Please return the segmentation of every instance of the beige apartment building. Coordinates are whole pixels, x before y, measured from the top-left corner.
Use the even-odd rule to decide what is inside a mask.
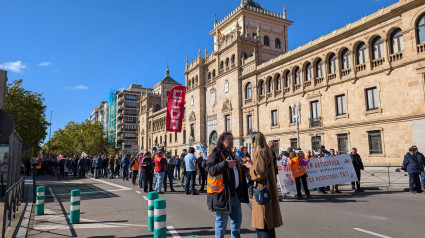
[[[230,131],[234,134],[234,146],[246,145],[250,148],[250,133],[258,130],[264,133],[268,140],[274,140],[277,145],[276,152],[281,152],[279,148],[296,147],[297,140],[296,125],[292,115],[291,104],[296,105],[296,112],[300,112],[299,136],[301,149],[316,149],[322,145],[347,154],[352,146],[357,148],[365,163],[371,165],[399,165],[408,148],[414,144],[425,152],[425,2],[421,0],[404,0],[358,20],[293,50],[288,51],[288,27],[293,23],[288,20],[285,8],[281,13],[268,11],[255,2],[242,0],[240,5],[218,23],[215,19],[213,31],[209,32],[214,41],[214,51],[209,55],[206,48],[203,57],[200,48],[197,58],[190,62],[186,59],[185,80],[187,88],[185,114],[182,133],[165,133],[166,105],[161,104],[161,109],[155,112],[151,104],[151,113],[145,113],[144,149],[152,148],[157,135],[155,131],[160,131],[167,142],[167,149],[178,153],[191,142],[208,144],[214,142],[223,131]],[[217,29],[223,34],[222,39],[217,36]]]
[[[129,88],[120,90],[117,94],[116,99],[116,149],[119,154],[126,153],[139,153],[138,138],[138,126],[139,104],[140,98],[147,93],[151,92],[153,90],[148,88],[144,88],[140,85],[136,84],[131,84]]]

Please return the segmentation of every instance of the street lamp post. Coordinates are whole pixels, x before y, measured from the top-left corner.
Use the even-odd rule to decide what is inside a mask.
[[[125,144],[126,143],[122,142],[122,158],[124,158],[124,152]]]
[[[292,113],[293,119],[294,120],[296,124],[297,142],[297,149],[300,148],[300,144],[299,129],[299,125],[301,117],[301,104],[302,103],[298,102],[298,107],[293,103],[291,106]]]

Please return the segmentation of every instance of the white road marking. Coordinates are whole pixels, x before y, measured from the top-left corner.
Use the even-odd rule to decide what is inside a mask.
[[[359,228],[352,228],[355,230],[369,234],[379,237],[384,238],[393,238],[391,237],[384,235],[373,232]]]
[[[86,192],[81,192],[81,194],[86,194],[103,193],[113,192],[122,191],[127,191],[132,189],[114,189],[112,190],[102,190]],[[56,196],[63,196],[70,195],[70,193],[65,193],[61,194],[56,194]],[[51,196],[55,197],[52,195],[44,195],[47,197],[53,197]]]
[[[148,198],[145,196],[142,197],[147,201],[148,201]]]
[[[141,192],[140,191],[136,191],[136,193],[141,194]]]
[[[71,226],[75,229],[90,229],[109,228],[116,228],[137,227],[147,227],[147,225],[132,224],[128,224],[114,223],[106,222],[108,223],[103,223],[83,224],[74,224]],[[59,225],[37,225],[32,228],[32,229],[37,230],[55,230],[66,229],[70,229],[71,225],[69,224],[63,224]]]
[[[167,226],[167,229],[172,236],[172,237],[177,238],[181,238],[177,232],[174,228],[173,226]]]
[[[131,190],[133,189],[126,187],[116,184],[102,180],[98,179],[90,178],[92,180],[102,183],[112,186],[122,189]]]
[[[85,182],[79,181],[68,181],[62,180],[60,181],[64,183],[75,184],[82,184]]]

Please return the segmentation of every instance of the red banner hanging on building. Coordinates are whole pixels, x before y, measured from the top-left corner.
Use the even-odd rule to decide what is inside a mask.
[[[184,112],[184,103],[185,99],[186,87],[182,86],[176,86],[169,92],[168,99],[167,110],[166,127],[166,131],[169,132],[181,132]]]

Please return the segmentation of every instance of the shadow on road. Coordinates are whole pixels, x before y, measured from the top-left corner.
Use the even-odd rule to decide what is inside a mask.
[[[361,202],[368,202],[363,200],[359,200],[359,198],[376,195],[385,194],[396,194],[405,193],[410,190],[406,189],[400,191],[380,190],[368,189],[364,192],[344,192],[340,194],[318,194],[312,191],[312,197],[308,199],[304,196],[304,198],[296,199],[298,198],[285,198],[281,201],[286,202],[301,202],[322,203],[338,203]]]

